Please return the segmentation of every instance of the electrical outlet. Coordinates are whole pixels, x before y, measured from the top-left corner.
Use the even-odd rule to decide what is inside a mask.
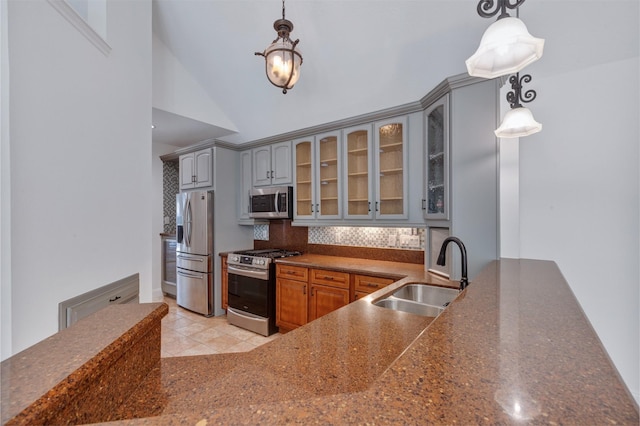
[[[389,235],[388,238],[388,246],[391,247],[396,247],[397,243],[397,236],[395,235]]]
[[[418,235],[410,235],[412,236],[408,236],[408,246],[414,248],[419,248],[420,246],[420,239]]]

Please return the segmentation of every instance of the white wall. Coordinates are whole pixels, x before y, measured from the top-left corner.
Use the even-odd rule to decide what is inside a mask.
[[[175,152],[178,148],[173,146],[153,143],[152,146],[152,206],[152,253],[152,275],[149,301],[159,302],[163,300],[163,295],[161,286],[162,280],[162,247],[160,234],[164,232],[164,214],[163,171],[163,163],[159,156]]]
[[[11,221],[11,277],[2,281],[2,295],[11,292],[11,352],[15,353],[56,332],[59,302],[135,273],[140,273],[142,301],[151,299],[151,276],[152,212],[151,177],[151,0],[108,2],[107,41],[113,50],[105,56],[45,0],[8,1],[10,80]],[[2,233],[3,245],[8,237]]]
[[[235,126],[216,103],[209,97],[201,86],[195,80],[160,39],[154,34],[152,39],[153,53],[153,107],[165,111],[205,123],[212,124],[233,131],[237,130]]]
[[[639,395],[640,323],[639,312],[640,260],[639,159],[639,61],[638,57],[532,80],[539,97],[530,106],[537,120],[543,123],[543,132],[520,139],[520,257],[555,260],[627,385],[637,400]]]

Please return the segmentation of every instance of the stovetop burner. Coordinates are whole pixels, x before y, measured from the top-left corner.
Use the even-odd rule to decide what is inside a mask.
[[[257,249],[253,250],[249,250],[234,252],[235,255],[248,256],[267,258],[273,259],[277,258],[294,256],[301,255],[301,253],[297,251],[291,251],[280,249]]]
[[[229,254],[228,259],[228,264],[233,265],[240,265],[260,268],[263,269],[267,269],[274,259],[301,255],[303,253],[296,251],[292,251],[280,249],[257,249],[255,250],[250,250],[240,251]]]

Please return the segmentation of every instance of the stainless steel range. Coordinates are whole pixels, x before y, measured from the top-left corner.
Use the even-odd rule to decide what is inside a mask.
[[[277,249],[264,249],[236,252],[228,255],[228,301],[227,318],[229,323],[263,335],[268,336],[278,331],[275,321],[276,313],[276,284],[274,259],[285,257],[300,255],[300,252]]]

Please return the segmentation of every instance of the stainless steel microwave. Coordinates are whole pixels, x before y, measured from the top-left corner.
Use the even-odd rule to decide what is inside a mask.
[[[276,187],[252,188],[250,192],[250,211],[249,215],[251,218],[284,219],[291,219],[293,216],[293,186],[280,186]]]

